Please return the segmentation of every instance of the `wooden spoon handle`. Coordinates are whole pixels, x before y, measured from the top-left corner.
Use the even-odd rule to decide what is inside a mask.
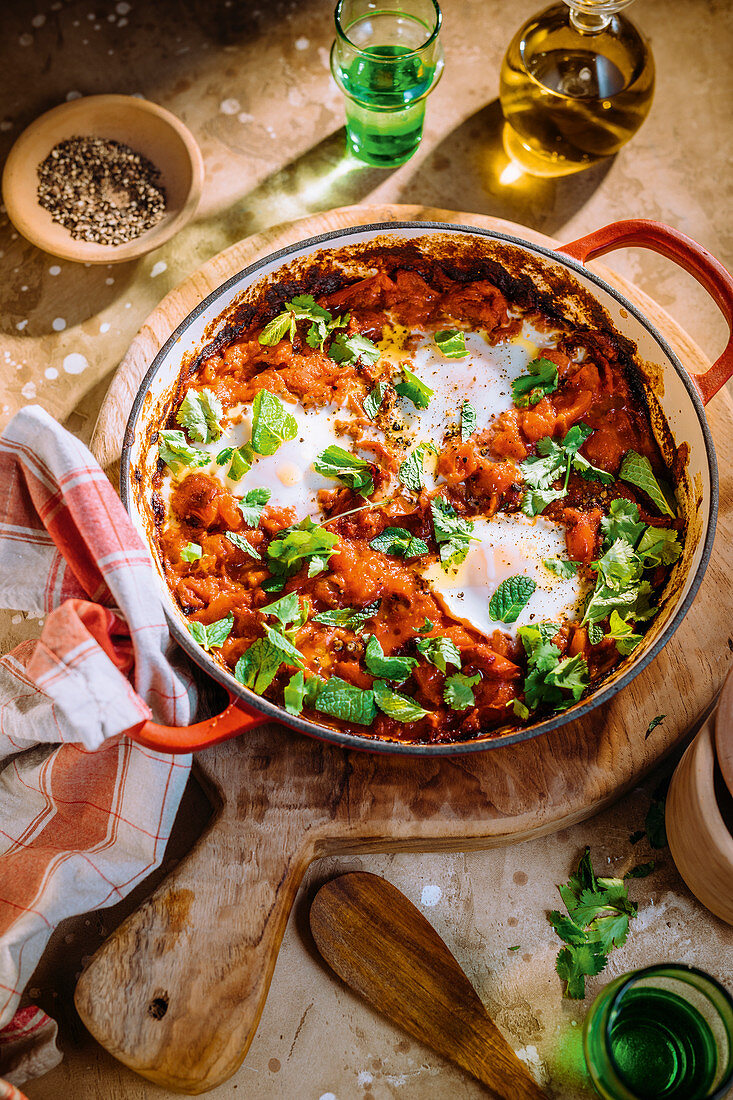
[[[543,1093],[487,1013],[478,996],[449,949],[420,911],[392,885],[375,875],[360,872],[344,875],[325,884],[316,896],[310,911],[311,930],[320,952],[337,974],[381,1013],[488,1086],[496,1100],[547,1100]]]

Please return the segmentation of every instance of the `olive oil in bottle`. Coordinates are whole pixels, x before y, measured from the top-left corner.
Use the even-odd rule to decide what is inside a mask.
[[[654,86],[654,65],[650,50],[632,23],[619,11],[631,0],[566,0],[547,9],[523,24],[510,44],[501,69],[500,102],[506,122],[504,140],[508,155],[529,173],[542,176],[562,175],[581,170],[617,152],[640,127],[650,109]]]

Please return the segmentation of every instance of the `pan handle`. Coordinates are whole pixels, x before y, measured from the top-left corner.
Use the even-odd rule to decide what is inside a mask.
[[[171,754],[188,753],[206,748],[264,724],[268,719],[264,714],[245,707],[239,699],[230,694],[228,707],[218,715],[188,726],[178,727],[160,725],[152,721],[145,721],[124,731],[125,735],[144,747]]]
[[[687,235],[662,223],[646,219],[631,219],[615,222],[561,247],[558,251],[583,262],[622,247],[635,246],[646,247],[672,260],[692,275],[709,293],[723,314],[730,331],[728,343],[722,354],[704,374],[692,376],[705,405],[733,375],[733,277],[714,256]]]

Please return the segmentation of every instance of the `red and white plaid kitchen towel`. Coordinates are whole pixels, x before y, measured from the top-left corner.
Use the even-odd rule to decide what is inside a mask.
[[[173,725],[187,724],[196,706],[192,680],[175,660],[150,559],[117,496],[90,452],[39,407],[29,407],[16,415],[0,439],[0,606],[47,615],[40,640],[24,643],[0,659],[0,1030],[0,1074],[16,1085],[51,1066],[39,1064],[31,1033],[42,1034],[47,1018],[36,1009],[16,1013],[20,996],[55,927],[63,918],[116,903],[160,863],[190,768],[190,756],[164,756],[117,735],[148,717]]]

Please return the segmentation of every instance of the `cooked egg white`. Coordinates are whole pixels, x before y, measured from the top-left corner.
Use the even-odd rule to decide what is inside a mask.
[[[562,579],[542,564],[544,560],[554,558],[567,559],[564,527],[540,517],[531,519],[519,514],[494,516],[491,520],[478,518],[473,521],[473,535],[477,541],[472,542],[466,559],[457,567],[444,571],[440,562],[431,563],[421,574],[448,614],[488,636],[496,629],[516,637],[518,627],[539,623],[544,620],[559,621],[576,618],[587,589],[578,576]],[[502,581],[518,574],[531,577],[538,586],[513,625],[490,619],[488,602]]]

